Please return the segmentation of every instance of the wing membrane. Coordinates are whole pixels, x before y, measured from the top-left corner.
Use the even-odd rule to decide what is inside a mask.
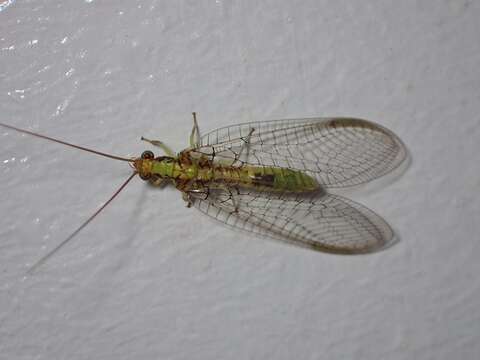
[[[194,198],[194,205],[202,212],[230,226],[254,233],[271,237],[300,246],[331,253],[350,254],[371,252],[389,246],[393,239],[393,232],[387,223],[372,211],[361,205],[345,198],[327,193],[303,195],[265,193],[236,188],[211,189],[205,197],[200,194],[192,194]]]
[[[229,161],[233,164],[247,164],[251,165],[285,167],[303,171],[315,177],[324,187],[333,188],[353,186],[373,180],[386,174],[400,165],[406,157],[407,152],[401,140],[391,131],[379,125],[365,120],[350,118],[314,118],[304,119],[277,120],[239,124],[217,129],[202,136],[200,149],[195,149],[201,153],[215,156],[217,161]]]

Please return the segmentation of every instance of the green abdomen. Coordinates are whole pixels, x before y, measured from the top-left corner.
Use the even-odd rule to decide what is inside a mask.
[[[214,183],[226,183],[234,185],[266,191],[304,192],[318,190],[319,186],[318,182],[312,177],[302,172],[285,168],[246,166],[240,167],[214,167],[210,173],[210,181]]]

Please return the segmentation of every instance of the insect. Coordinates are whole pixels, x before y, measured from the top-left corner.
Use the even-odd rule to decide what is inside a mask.
[[[0,123],[0,126],[117,160],[129,162],[134,171],[108,201],[67,238],[38,261],[30,270],[34,270],[66,244],[113,200],[135,175],[155,186],[171,183],[180,191],[188,207],[194,206],[202,212],[232,227],[293,243],[300,246],[331,253],[350,254],[371,252],[386,247],[392,242],[394,235],[390,227],[382,218],[366,207],[344,197],[330,193],[331,189],[350,187],[372,181],[394,170],[406,159],[407,151],[401,140],[390,130],[369,121],[352,118],[317,118],[277,120],[239,124],[217,129],[200,136],[196,116],[193,112],[193,128],[190,135],[190,147],[176,154],[163,142],[142,137],[142,140],[162,150],[164,155],[156,157],[152,151],[146,150],[137,158],[125,158],[100,152],[9,125]]]

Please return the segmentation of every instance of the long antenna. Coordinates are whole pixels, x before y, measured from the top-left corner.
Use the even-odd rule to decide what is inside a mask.
[[[65,245],[72,239],[86,226],[115,198],[125,187],[130,181],[138,172],[133,172],[129,177],[115,192],[105,203],[78,228],[69,236],[39,260],[32,266],[27,270],[27,274],[33,274],[37,268],[47,261],[47,260]]]
[[[112,155],[80,146],[76,145],[63,141],[47,136],[16,127],[6,124],[0,122],[0,126],[11,129],[16,131],[34,136],[55,142],[68,146],[85,151],[113,159],[123,161],[132,162],[135,160]]]

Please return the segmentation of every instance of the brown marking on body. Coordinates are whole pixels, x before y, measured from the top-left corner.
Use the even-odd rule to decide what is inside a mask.
[[[190,156],[189,151],[183,151],[181,152],[180,152],[177,159],[178,159],[178,163],[182,165],[182,168],[184,165],[189,166],[193,164],[192,160]]]
[[[213,166],[213,162],[206,157],[207,156],[202,156],[198,161],[198,166],[203,169],[205,168],[209,168]]]
[[[271,174],[254,173],[254,177],[252,179],[252,183],[256,185],[259,185],[267,187],[273,187],[274,185],[275,175]]]

